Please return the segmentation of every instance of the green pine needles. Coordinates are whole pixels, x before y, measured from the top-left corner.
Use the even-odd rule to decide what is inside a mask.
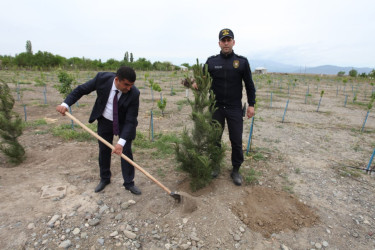
[[[17,139],[23,132],[23,124],[21,119],[18,114],[13,111],[15,101],[10,92],[9,86],[1,81],[0,84],[0,135],[1,139],[0,144],[0,149],[12,164],[19,164],[23,162],[25,158],[25,151],[21,144],[20,145]]]
[[[189,77],[184,80],[192,90],[194,94],[194,100],[187,100],[192,108],[191,118],[193,122],[193,127],[190,132],[185,126],[182,136],[182,142],[176,145],[176,158],[183,170],[190,174],[191,179],[190,186],[193,192],[204,187],[212,181],[212,171],[220,172],[221,167],[224,157],[224,148],[220,146],[222,127],[218,122],[212,119],[212,115],[215,110],[215,99],[214,94],[211,89],[212,80],[207,71],[207,64],[204,70],[197,60],[197,64],[193,66],[194,79],[198,87],[197,90],[191,87],[192,81]]]

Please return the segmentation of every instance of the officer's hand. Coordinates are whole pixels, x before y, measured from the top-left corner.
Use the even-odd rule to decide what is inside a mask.
[[[192,86],[193,88],[197,90],[198,90],[198,87],[195,81],[194,83],[193,81]]]
[[[248,118],[252,118],[255,114],[255,110],[253,106],[249,106],[247,109],[247,116]]]
[[[121,156],[123,148],[124,147],[119,144],[116,144],[116,145],[113,150],[112,153],[113,155],[114,153]]]
[[[67,109],[65,106],[59,105],[56,107],[56,111],[60,113],[64,116],[65,116],[65,111],[66,113]]]

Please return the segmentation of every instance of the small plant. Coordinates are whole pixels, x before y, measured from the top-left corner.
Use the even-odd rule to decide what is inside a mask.
[[[374,100],[375,100],[375,94],[374,92],[371,96],[371,98],[367,106],[367,113],[361,129],[361,132],[365,131],[364,130],[365,125],[371,109],[372,109]]]
[[[75,81],[74,77],[70,75],[66,72],[64,71],[60,71],[60,72],[58,75],[59,82],[61,83],[60,85],[56,85],[54,86],[59,92],[63,97],[65,99],[68,95],[73,90],[72,85],[75,85]]]
[[[148,81],[150,85],[151,89],[156,91],[159,92],[161,91],[161,88],[159,84],[157,83],[152,79],[148,79]]]
[[[46,86],[45,79],[46,81],[46,78],[43,72],[41,72],[40,77],[41,78],[35,77],[34,81],[36,82],[35,86]]]
[[[167,103],[167,99],[165,98],[158,100],[157,103],[158,107],[161,111],[162,112],[162,116],[164,116],[164,111]]]
[[[317,111],[318,113],[319,109],[323,95],[324,95],[324,90],[322,90],[320,96],[319,104],[318,105]]]
[[[0,134],[1,140],[0,145],[0,149],[8,158],[10,162],[14,164],[18,164],[22,163],[25,159],[25,151],[22,145],[18,141],[18,137],[22,135],[24,126],[20,117],[17,113],[13,111],[15,101],[11,94],[10,89],[6,83],[0,81]]]

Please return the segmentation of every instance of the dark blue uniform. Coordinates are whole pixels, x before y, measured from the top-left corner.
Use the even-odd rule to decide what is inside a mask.
[[[208,71],[213,80],[212,83],[212,89],[215,95],[217,109],[213,116],[213,118],[219,122],[224,130],[225,124],[225,118],[227,121],[229,134],[229,138],[231,142],[232,152],[232,157],[231,157],[233,169],[234,170],[238,171],[244,159],[242,145],[243,122],[242,113],[242,97],[243,83],[244,81],[247,97],[248,106],[255,106],[255,89],[248,60],[244,57],[237,55],[233,52],[227,55],[221,53],[218,55],[207,58]]]

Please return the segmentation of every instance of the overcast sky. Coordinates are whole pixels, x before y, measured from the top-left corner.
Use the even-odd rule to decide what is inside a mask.
[[[251,60],[269,60],[292,65],[309,67],[328,64],[340,66],[371,67],[375,69],[375,0],[259,0],[255,1],[245,0],[198,0],[185,1],[181,0],[108,0],[104,1],[90,0],[1,0],[0,5],[1,12],[0,19],[0,55],[15,55],[25,51],[26,40],[32,41],[33,52],[46,51],[66,57],[83,57],[105,61],[111,58],[122,60],[126,51],[133,53],[135,60],[142,56],[151,61],[168,61],[178,65],[185,62],[192,64],[198,59],[203,62],[211,55],[219,53],[218,34],[221,28],[229,28],[233,30],[236,42],[234,49],[236,53],[247,57],[251,65]]]

